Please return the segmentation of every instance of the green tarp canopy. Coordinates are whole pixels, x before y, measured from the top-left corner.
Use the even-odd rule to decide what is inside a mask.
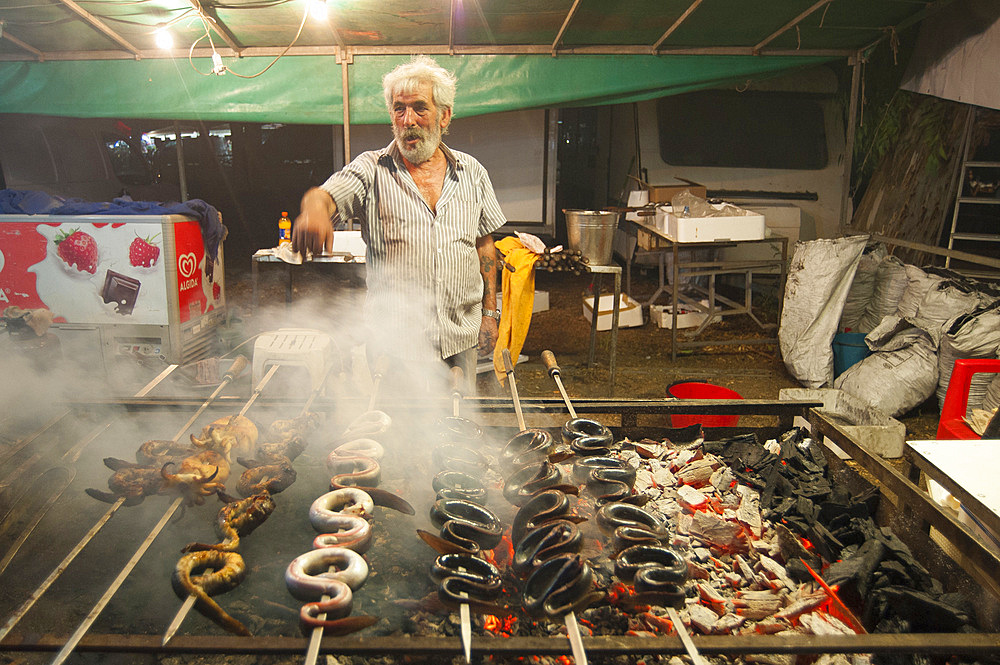
[[[114,61],[66,61],[50,63],[8,63],[0,65],[0,112],[92,117],[122,117],[323,124],[343,122],[341,69],[332,56],[300,56],[281,59],[260,78],[245,80],[229,75],[204,77],[195,73],[186,60]],[[740,81],[823,61],[819,57],[771,58],[728,56],[509,56],[438,56],[438,62],[457,74],[459,82],[456,105],[458,115],[469,116],[515,109],[564,105],[587,105],[654,98],[734,81]],[[351,124],[386,123],[387,114],[381,87],[381,77],[404,57],[394,56],[356,57],[349,69],[349,108]],[[236,63],[242,68],[253,69],[258,59]]]
[[[459,76],[458,115],[476,115],[512,109],[634,101],[754,79],[861,53],[881,42],[892,44],[898,33],[937,11],[949,11],[950,0],[905,3],[898,0],[363,0],[325,0],[326,18],[314,21],[307,13],[307,0],[88,2],[42,0],[0,7],[0,112],[75,116],[323,123],[343,123],[343,77],[347,71],[350,123],[381,123],[386,119],[379,81],[385,72],[414,53],[428,53]],[[174,39],[173,51],[156,47],[156,34],[168,30]]]

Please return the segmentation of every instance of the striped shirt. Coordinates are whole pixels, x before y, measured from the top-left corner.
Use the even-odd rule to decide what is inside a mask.
[[[372,340],[396,356],[419,357],[429,339],[431,351],[443,359],[477,346],[484,289],[475,240],[492,233],[506,222],[485,168],[470,155],[441,146],[448,164],[442,190],[434,213],[423,199],[394,142],[382,150],[364,152],[321,186],[334,200],[340,220],[359,219],[366,246],[367,282],[366,317],[371,333],[386,338]]]

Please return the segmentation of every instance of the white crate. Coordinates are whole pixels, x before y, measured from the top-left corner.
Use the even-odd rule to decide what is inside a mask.
[[[708,217],[677,217],[669,206],[658,206],[655,225],[676,242],[706,242],[728,240],[736,241],[745,240],[758,240],[765,238],[765,217],[761,213],[742,216]]]
[[[619,302],[619,328],[642,326],[644,321],[641,304],[629,298],[627,294],[621,294]],[[597,331],[610,331],[612,324],[614,298],[613,294],[600,296],[598,308]],[[592,322],[594,297],[584,297],[583,302],[583,316],[587,321]]]

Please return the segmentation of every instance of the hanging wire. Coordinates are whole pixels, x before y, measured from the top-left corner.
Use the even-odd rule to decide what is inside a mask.
[[[189,50],[188,59],[191,66],[196,72],[204,76],[221,75],[228,72],[237,77],[245,79],[250,79],[258,77],[267,71],[292,48],[299,38],[309,16],[308,6],[303,13],[303,18],[293,39],[269,64],[256,74],[248,75],[239,74],[222,63],[221,56],[217,51],[212,41],[208,24],[211,19],[199,11],[206,33],[193,42]],[[209,40],[212,52],[213,68],[211,72],[206,73],[198,70],[193,61],[193,53],[197,44],[205,38]],[[282,4],[289,0],[281,0],[282,1],[264,5],[271,6],[275,4]],[[218,8],[223,5],[214,5]]]

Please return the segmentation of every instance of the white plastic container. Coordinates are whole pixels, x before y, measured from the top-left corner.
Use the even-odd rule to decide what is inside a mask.
[[[675,242],[707,242],[729,240],[735,241],[746,240],[758,240],[765,238],[765,217],[761,213],[742,216],[708,217],[677,217],[669,206],[659,206],[656,215],[656,225]]]

